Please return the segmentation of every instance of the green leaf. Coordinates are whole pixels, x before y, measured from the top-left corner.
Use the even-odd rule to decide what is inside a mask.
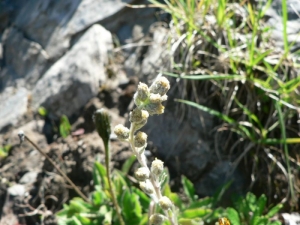
[[[213,195],[211,199],[213,200],[213,205],[217,204],[220,200],[225,192],[231,185],[233,181],[231,180],[228,181],[224,184],[218,188],[214,195]]]
[[[92,194],[92,200],[94,205],[96,206],[100,206],[107,198],[106,194],[103,191],[100,185],[95,185],[97,186],[93,186],[95,187],[95,191]]]
[[[169,76],[177,78],[187,79],[192,80],[233,80],[244,80],[247,78],[241,75],[230,75],[226,74],[214,75],[188,75],[180,76],[182,75],[167,72],[163,72],[163,74]]]
[[[135,161],[136,161],[136,156],[133,155],[131,156],[127,159],[123,165],[121,170],[124,174],[128,174],[130,170],[130,169]]]
[[[140,205],[138,196],[132,193],[127,189],[125,189],[123,195],[123,199],[121,203],[122,204],[121,209],[122,207],[122,213],[124,216],[126,220],[131,220],[137,218],[141,218],[142,216],[142,210],[141,205]]]
[[[246,115],[248,115],[249,119],[250,119],[257,123],[261,131],[263,131],[264,128],[263,127],[260,121],[257,116],[253,113],[246,107],[239,102],[237,98],[234,99],[237,105],[243,110]]]
[[[279,212],[279,210],[284,206],[281,204],[279,204],[275,206],[269,210],[269,212],[264,216],[267,218],[271,218],[272,217]]]
[[[178,221],[180,225],[194,225],[195,224],[193,220],[194,219],[180,218],[182,219],[178,219],[180,220]]]
[[[226,115],[217,111],[202,105],[198,104],[194,102],[180,99],[176,99],[175,101],[183,103],[194,107],[210,114],[216,116],[222,120],[234,126],[239,129],[234,129],[234,131],[242,135],[248,137],[251,141],[253,138],[250,131],[244,126],[243,125],[238,123],[233,119]]]
[[[106,170],[104,166],[98,162],[95,162],[94,167],[95,174],[94,178],[98,184],[102,185],[103,189],[105,190],[109,189],[108,181],[107,178],[106,174]]]
[[[235,120],[229,117],[228,116],[217,111],[209,108],[205,106],[198,104],[194,102],[180,99],[176,99],[175,101],[179,102],[192,106],[210,114],[216,116],[221,119],[230,124],[235,123]]]
[[[65,138],[69,135],[71,130],[71,126],[69,121],[67,117],[68,116],[63,115],[60,120],[59,130],[60,134],[63,138]]]
[[[181,211],[184,207],[183,203],[181,199],[177,193],[172,193],[172,192],[168,195],[166,195]]]
[[[73,216],[71,221],[69,222],[68,223],[68,224],[73,225],[82,225],[79,219],[75,216]]]
[[[266,225],[268,223],[268,219],[264,217],[254,216],[252,221],[251,219],[251,225]]]
[[[133,189],[131,189],[133,193],[139,196],[139,200],[143,210],[144,208],[145,210],[148,209],[151,201],[150,197],[147,197],[149,196],[144,193],[144,192],[137,188],[133,187],[131,188]]]
[[[250,209],[251,212],[255,212],[255,211],[257,207],[256,196],[254,194],[249,192],[250,193],[247,193],[246,197],[246,201],[249,209]]]
[[[48,110],[47,112],[46,108],[42,107],[39,107],[38,110],[39,115],[43,116],[44,117],[48,114]]]
[[[231,224],[232,225],[238,225],[242,224],[240,222],[240,220],[238,212],[234,209],[229,207],[229,209],[228,207],[226,211],[227,213],[228,219],[230,220]]]
[[[163,194],[168,197],[171,193],[171,191],[170,187],[168,183],[166,183],[163,190]]]
[[[3,158],[5,158],[8,154],[11,148],[11,145],[6,145],[2,147],[0,147],[0,159]]]
[[[128,188],[128,185],[125,179],[124,180],[124,176],[121,171],[115,170],[113,172],[113,183],[115,187],[116,196],[117,195],[121,195],[124,189]]]
[[[196,209],[188,209],[184,211],[183,211],[181,216],[184,218],[188,218],[191,219],[200,217],[200,218],[205,216],[211,213],[212,211],[211,209],[203,208],[198,208]]]
[[[267,201],[267,198],[264,194],[260,196],[257,202],[257,206],[255,214],[259,216],[261,216],[262,215],[266,205]]]
[[[77,217],[79,221],[80,221],[82,225],[87,225],[91,224],[91,220],[88,218],[80,214],[78,214]]]
[[[90,205],[88,203],[84,202],[84,200],[78,197],[74,198],[70,201],[69,209],[69,212],[74,213],[88,212],[89,210]]]
[[[216,208],[212,210],[211,214],[210,214],[204,219],[209,223],[210,223],[214,221],[215,221],[221,217],[223,217],[225,213],[225,210],[222,208]]]
[[[281,225],[283,224],[279,221],[272,221],[271,223],[270,221],[268,225]]]
[[[170,187],[168,183],[166,183],[164,187],[163,195],[168,197],[181,211],[183,208],[183,206],[181,198],[179,197],[177,193],[172,193]]]
[[[193,183],[184,176],[183,175],[181,180],[183,185],[184,192],[190,200],[191,202],[194,201],[195,197],[195,191]]]
[[[260,53],[254,60],[254,65],[255,65],[259,64],[261,60],[262,60],[268,55],[272,52],[272,50],[268,50],[263,53]]]
[[[212,204],[214,200],[213,199],[209,197],[204,197],[206,198],[199,199],[198,201],[191,203],[189,207],[188,208],[190,209],[204,207],[211,207]]]

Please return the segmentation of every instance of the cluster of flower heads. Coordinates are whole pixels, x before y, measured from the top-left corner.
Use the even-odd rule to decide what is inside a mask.
[[[169,80],[162,76],[156,79],[150,87],[145,84],[141,82],[139,84],[136,92],[134,96],[134,100],[136,107],[132,112],[130,112],[129,118],[130,122],[134,125],[133,132],[134,132],[142,128],[147,122],[149,115],[162,114],[164,111],[164,107],[162,104],[162,102],[167,100],[166,92],[170,89],[170,85]],[[122,140],[128,140],[130,132],[129,129],[120,124],[115,127],[114,131],[118,138]],[[141,147],[142,143],[147,140],[147,136],[144,132],[139,132],[136,136],[136,147]]]
[[[147,122],[149,115],[161,114],[165,111],[162,102],[167,100],[166,92],[171,88],[169,82],[165,77],[159,76],[149,88],[146,84],[140,82],[138,86],[137,91],[134,96],[134,100],[136,107],[130,114],[129,118],[131,125],[130,129],[120,124],[114,128],[114,132],[120,140],[126,141],[130,143],[133,151],[142,166],[135,171],[135,176],[139,183],[141,189],[159,204],[162,209],[167,212],[173,209],[173,204],[167,196],[162,196],[160,188],[161,184],[165,177],[163,162],[156,158],[152,163],[150,169],[148,168],[144,151],[147,145],[147,134],[138,130],[142,128]],[[150,216],[150,224],[158,225],[163,223],[165,216],[158,214],[154,214]]]

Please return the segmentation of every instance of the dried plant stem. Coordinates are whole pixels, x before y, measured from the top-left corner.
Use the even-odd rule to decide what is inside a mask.
[[[39,153],[43,155],[53,166],[58,172],[73,188],[79,196],[85,200],[85,201],[90,203],[90,201],[83,193],[71,180],[56,164],[51,158],[34,143],[29,137],[24,134],[23,135],[25,136],[19,138],[24,139],[28,141],[35,149],[39,151]]]
[[[117,215],[121,225],[125,225],[123,218],[122,219],[120,208],[116,199],[115,193],[113,189],[111,178],[110,167],[110,154],[109,143],[104,143],[105,147],[105,163],[106,167],[107,175],[108,182],[111,196],[112,196],[112,200],[117,213]]]
[[[138,161],[142,167],[146,167],[150,172],[150,170],[147,164],[144,154],[140,154],[138,151],[137,153],[134,142],[134,137],[135,127],[134,123],[132,123],[130,128],[129,143],[131,147],[132,150],[136,156]],[[154,189],[154,192],[157,199],[160,199],[162,196],[160,184],[156,181],[151,173],[150,174],[150,179],[149,179]],[[169,210],[163,210],[165,214],[168,218],[171,224],[172,225],[177,225],[177,220],[174,219],[174,217],[175,213],[173,211],[171,215],[168,211]]]

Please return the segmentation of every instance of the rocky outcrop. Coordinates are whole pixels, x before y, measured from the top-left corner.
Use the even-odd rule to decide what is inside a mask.
[[[105,1],[101,0],[76,0],[54,1],[49,0],[37,1],[33,0],[28,2],[18,15],[14,23],[16,27],[24,32],[29,39],[39,43],[51,59],[56,59],[65,53],[72,45],[72,40],[74,36],[84,31],[94,24],[97,23],[101,23],[106,19],[114,15],[125,7],[125,3],[130,3],[133,1],[131,0],[122,1],[118,0]]]
[[[32,88],[43,74],[45,70],[49,64],[49,58],[47,53],[42,47],[39,43],[32,41],[24,36],[24,35],[21,31],[14,27],[10,27],[4,32],[2,39],[5,50],[3,55],[5,62],[5,66],[1,73],[1,77],[3,77],[3,84],[7,83],[6,86],[12,86],[16,83],[13,82],[17,80],[18,86],[28,87],[28,89]]]
[[[12,98],[16,106],[26,102],[26,106],[35,111],[39,106],[45,106],[49,111],[57,116],[64,114],[70,116],[80,108],[91,98],[98,93],[99,84],[104,82],[106,78],[105,65],[108,59],[108,54],[112,49],[112,36],[106,28],[117,34],[121,43],[125,42],[131,35],[137,25],[140,29],[141,34],[147,29],[154,20],[153,9],[133,9],[126,7],[126,4],[143,4],[144,0],[113,0],[109,1],[99,0],[68,0],[62,1],[40,0],[31,0],[21,3],[16,0],[4,0],[0,4],[0,104],[9,107],[2,112],[3,116],[0,125],[0,132],[6,125],[18,123],[24,110],[19,110],[17,115],[4,116],[5,111],[13,111],[9,106]],[[18,93],[26,92],[22,99],[7,95],[12,87]],[[22,91],[18,92],[21,87]]]
[[[300,26],[300,1],[298,0],[287,0],[288,19],[287,22],[287,34],[288,41],[291,46],[291,50],[292,52],[296,51],[300,49],[300,42],[299,38]],[[273,29],[271,30],[272,34],[272,39],[273,39],[277,42],[275,42],[278,47],[283,48],[284,44],[283,35],[283,29],[282,6],[282,1],[280,0],[274,0],[271,5],[271,6],[266,13],[267,18],[268,16],[267,22]]]
[[[105,64],[107,63],[108,58],[108,54],[112,49],[112,38],[110,33],[100,25],[94,25],[89,29],[88,29],[72,48],[52,66],[49,69],[37,83],[32,93],[32,105],[34,109],[38,109],[39,106],[43,106],[49,110],[49,111],[58,115],[66,115],[69,117],[87,103],[92,97],[97,95],[100,84],[106,80]]]
[[[0,98],[0,103],[1,107],[0,114],[0,130],[2,127],[2,129],[10,125],[16,125],[16,122],[27,112],[28,100],[28,92],[25,88],[21,88],[17,89],[12,87],[7,87],[5,91],[1,93]]]

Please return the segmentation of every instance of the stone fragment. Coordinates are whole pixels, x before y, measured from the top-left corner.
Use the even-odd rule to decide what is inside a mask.
[[[38,109],[38,107],[43,106],[50,112],[60,116],[64,114],[69,117],[86,104],[92,97],[96,96],[99,90],[99,85],[106,80],[105,69],[105,65],[108,59],[108,52],[112,50],[112,38],[110,33],[100,25],[94,25],[81,36],[71,50],[68,52],[50,68],[38,82],[36,86],[33,90],[32,101],[32,105],[34,109]]]
[[[8,87],[1,93],[0,98],[0,103],[1,107],[0,114],[0,131],[5,127],[11,125],[16,125],[19,119],[27,112],[28,98],[28,91],[24,88],[22,88],[16,89],[12,87]]]

